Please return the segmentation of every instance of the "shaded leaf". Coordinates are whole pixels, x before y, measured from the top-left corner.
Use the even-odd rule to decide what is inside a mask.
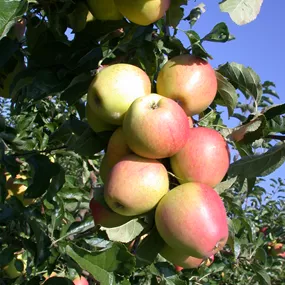
[[[252,264],[251,266],[252,268],[258,276],[261,281],[264,282],[269,285],[271,284],[271,279],[270,277],[264,268],[260,265],[256,264]]]
[[[183,14],[184,10],[181,6],[182,5],[187,5],[187,0],[172,0],[169,8],[166,13],[167,20],[169,25],[175,28],[177,27],[183,17],[184,13]]]
[[[200,17],[203,12],[207,11],[205,9],[205,4],[203,3],[201,3],[198,5],[190,11],[190,14],[185,18],[184,19],[184,20],[188,20],[190,24],[191,29]]]
[[[225,181],[220,182],[214,189],[215,189],[218,194],[221,194],[228,189],[232,187],[232,185],[236,182],[237,178],[238,177],[235,177],[231,178]]]
[[[203,41],[220,42],[227,42],[227,41],[235,39],[229,32],[227,25],[223,22],[216,24],[214,28],[202,39]]]

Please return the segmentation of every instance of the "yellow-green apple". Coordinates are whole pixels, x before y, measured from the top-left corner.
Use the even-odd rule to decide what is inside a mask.
[[[121,13],[119,11],[114,2],[114,0],[87,0],[88,5],[90,10],[95,18],[99,20],[121,20],[123,17]]]
[[[160,254],[166,259],[170,262],[177,266],[187,269],[188,268],[196,268],[200,266],[204,262],[206,266],[210,266],[213,263],[214,259],[214,255],[209,258],[204,259],[202,258],[196,258],[188,255],[181,251],[174,249],[167,245],[165,245],[161,251]],[[179,271],[183,270],[181,269],[182,270],[177,270]]]
[[[122,215],[129,216],[133,216],[142,214],[154,209],[161,198],[168,192],[169,186],[168,174],[166,169],[163,164],[153,159],[143,158],[134,154],[129,154],[114,165],[109,174],[104,189],[104,193],[105,201],[112,210]]]
[[[82,31],[85,27],[87,22],[89,22],[95,20],[95,19],[89,10],[87,5],[83,2],[82,1],[80,2],[76,2],[75,7],[75,8],[72,13],[68,14],[68,21],[71,28],[74,32],[78,32]]]
[[[141,156],[154,159],[166,158],[171,156],[178,152],[186,143],[188,139],[190,130],[188,118],[182,108],[175,101],[156,94],[151,94],[137,99],[133,102],[126,114],[123,124],[123,130],[127,143],[132,151]]]
[[[28,199],[24,197],[25,191],[27,190],[27,186],[23,183],[21,183],[21,181],[25,181],[28,178],[24,175],[19,175],[19,174],[14,178],[9,174],[7,174],[6,177],[6,186],[8,193],[6,199],[10,199],[13,195],[14,196],[21,201],[21,202],[25,207],[35,202],[35,199]]]
[[[126,223],[130,220],[130,217],[120,215],[120,214],[114,212],[106,205],[104,205],[98,201],[97,201],[93,198],[92,198],[89,204],[91,210],[95,225],[100,225],[104,227],[110,228],[111,227],[116,227],[122,225]]]
[[[170,5],[170,0],[131,0],[133,1],[127,0],[114,0],[115,3],[118,9],[124,17],[128,18],[131,21],[139,25],[146,26],[157,21],[158,20],[163,17],[163,16],[168,9]]]
[[[213,129],[202,127],[198,127],[196,128],[191,128],[188,140],[183,148],[176,154],[170,158],[171,166],[174,173],[180,183],[193,182],[197,182],[204,183],[212,187],[214,187],[221,182],[229,167],[230,161],[230,155],[227,143],[221,135],[220,133]]]
[[[124,133],[122,127],[118,127],[114,132],[110,138],[108,144],[106,152],[107,162],[108,166],[111,168],[125,156],[131,153],[133,153],[127,144]]]
[[[106,67],[100,70],[95,77],[89,87],[87,101],[93,111],[103,120],[112,124],[120,125],[122,124],[124,115],[134,100],[142,96],[150,94],[151,90],[151,83],[147,74],[140,68],[130,64],[118,63]]]
[[[89,285],[89,284],[88,280],[84,277],[83,276],[79,276],[77,277],[73,280],[73,284],[76,285]]]
[[[217,80],[215,72],[209,63],[202,59],[193,55],[183,54],[172,58],[163,66],[158,75],[157,82],[157,92],[162,95],[177,101],[183,108],[187,115],[191,116],[202,112],[211,104],[215,97],[217,92]]]
[[[96,132],[96,133],[106,131],[112,131],[116,129],[118,127],[115,125],[113,125],[104,121],[96,115],[96,114],[90,107],[88,103],[87,102],[85,112],[87,121],[92,130]]]
[[[207,185],[200,183],[189,182],[178,186],[167,193],[160,201],[156,209],[155,218],[156,226],[160,235],[169,246],[183,252],[184,254],[198,258],[206,258],[218,252],[226,244],[228,237],[228,228],[226,210],[220,197],[215,190]]]
[[[26,262],[23,258],[22,254],[18,254],[17,256],[13,258],[11,262],[4,267],[3,270],[6,276],[11,279],[14,279],[24,274],[26,269]],[[17,262],[21,262],[22,264],[23,270],[19,271],[17,269],[15,263]]]

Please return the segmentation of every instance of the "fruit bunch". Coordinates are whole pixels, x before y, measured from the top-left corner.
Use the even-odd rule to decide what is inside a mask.
[[[208,62],[193,55],[186,54],[174,57],[167,62],[158,73],[156,85],[156,93],[152,93],[150,79],[143,70],[133,65],[122,63],[114,64],[103,68],[97,73],[88,90],[86,113],[88,123],[95,132],[113,131],[108,144],[101,164],[100,173],[104,186],[100,191],[104,201],[92,198],[90,206],[95,223],[107,227],[119,226],[135,218],[145,215],[151,211],[155,212],[155,225],[165,244],[160,253],[165,258],[178,266],[189,268],[197,267],[208,259],[213,260],[213,256],[227,243],[228,231],[226,210],[220,197],[213,188],[222,181],[229,167],[230,155],[226,141],[215,129],[193,126],[192,116],[202,113],[214,100],[217,90],[217,81],[215,72]],[[174,176],[176,184],[172,182]]]

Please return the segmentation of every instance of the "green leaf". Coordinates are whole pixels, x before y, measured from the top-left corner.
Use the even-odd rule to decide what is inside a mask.
[[[46,199],[51,202],[52,200],[61,189],[63,186],[65,182],[65,173],[64,169],[60,166],[60,170],[58,174],[57,175],[52,177],[51,183],[47,191]]]
[[[264,264],[266,264],[267,260],[267,254],[263,247],[259,247],[256,251],[255,258],[256,259],[260,261]]]
[[[114,243],[111,248],[98,252],[94,252],[88,251],[75,245],[67,245],[66,250],[67,254],[73,259],[85,270],[91,273],[97,280],[103,284],[115,284],[114,275],[112,274],[116,273],[122,275],[130,275],[134,269],[135,263],[135,258],[127,249],[123,244],[118,243]]]
[[[183,17],[184,13],[184,9],[180,7],[182,6],[180,5],[187,5],[187,0],[172,0],[169,8],[166,14],[168,24],[173,27],[176,28],[180,22]]]
[[[73,235],[77,234],[82,233],[94,227],[94,223],[93,218],[94,217],[90,216],[87,218],[82,222],[74,222],[70,227],[68,230],[68,235]]]
[[[0,13],[0,39],[8,32],[11,27],[19,17],[21,17],[26,11],[28,6],[28,2],[25,0],[9,0],[11,1],[4,0],[0,0],[0,8],[1,6]]]
[[[217,94],[215,100],[216,103],[223,106],[226,106],[228,110],[229,116],[232,116],[237,105],[238,101],[238,96],[236,91],[233,85],[224,77],[218,72],[216,72],[216,74],[218,85],[218,89]]]
[[[50,179],[55,176],[59,174],[61,170],[60,165],[56,163],[52,163],[47,156],[43,155],[35,154],[27,159],[27,161],[30,165],[33,171],[33,176],[31,185],[28,188],[25,193],[25,198],[35,198],[39,197],[44,194],[47,189],[49,188],[50,184]]]
[[[266,271],[261,265],[257,264],[252,264],[251,267],[257,275],[263,284],[266,284],[271,285],[271,279],[267,272]]]
[[[126,243],[127,243],[133,240],[143,231],[144,227],[143,223],[138,219],[132,219],[132,220],[118,227],[110,228],[101,227],[100,229],[107,232],[106,233],[107,235],[110,240],[115,241]]]
[[[51,242],[48,236],[44,231],[41,226],[35,219],[36,218],[30,218],[29,221],[29,223],[35,235],[36,239],[37,251],[35,257],[35,262],[36,266],[38,266],[42,264],[47,260],[50,255],[49,247],[51,243]]]
[[[268,130],[269,132],[278,133],[285,133],[285,116],[277,116],[272,119],[268,121],[267,122]]]
[[[260,11],[261,6],[263,2],[263,0],[224,0],[219,4],[222,12],[227,12],[235,23],[239,25],[243,25],[249,23],[254,20],[255,20]]]
[[[214,28],[202,39],[202,41],[221,42],[226,42],[235,39],[234,36],[230,35],[227,25],[223,22],[216,24]]]
[[[245,67],[244,65],[233,62],[231,63],[227,63],[219,66],[218,71],[220,73],[225,77],[229,79],[230,82],[235,88],[240,90],[247,97],[245,98],[253,97],[258,104],[260,102],[262,94],[262,87],[261,83],[260,78],[250,67]]]
[[[190,14],[185,18],[184,19],[184,20],[188,20],[190,24],[191,29],[200,17],[203,12],[207,11],[205,9],[205,4],[203,3],[201,3],[198,5],[190,11]]]
[[[137,265],[137,267],[145,266],[150,264],[154,262],[155,259],[165,244],[164,240],[162,238],[159,234],[156,228],[154,228],[147,237],[144,238],[138,247],[136,251]]]
[[[266,119],[264,115],[261,114],[253,118],[248,122],[246,124],[242,125],[239,127],[235,128],[230,137],[234,141],[239,143],[240,144],[250,144],[261,138],[263,138],[268,132]]]
[[[285,114],[285,104],[278,104],[280,105],[275,105],[265,108],[262,112],[268,121],[278,116]]]
[[[235,182],[236,182],[237,178],[238,177],[234,177],[232,178],[231,178],[225,181],[221,182],[214,188],[219,195],[223,193],[225,191],[232,187]]]
[[[285,143],[277,144],[266,152],[262,154],[256,155],[244,156],[239,160],[231,164],[228,173],[229,176],[233,177],[239,175],[248,178],[263,176],[267,176],[278,168],[284,163],[285,159]]]

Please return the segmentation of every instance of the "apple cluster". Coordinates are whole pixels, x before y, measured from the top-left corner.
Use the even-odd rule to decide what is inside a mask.
[[[221,182],[229,168],[230,160],[230,153],[226,142],[218,131],[205,127],[193,126],[192,116],[203,113],[214,100],[217,90],[217,79],[214,70],[209,63],[196,56],[186,54],[174,57],[167,62],[158,73],[156,84],[156,93],[152,93],[150,79],[144,71],[136,66],[124,63],[114,64],[103,68],[97,73],[88,90],[86,116],[89,124],[95,132],[113,131],[100,167],[100,176],[104,184],[102,191],[104,202],[92,198],[90,206],[95,223],[107,227],[115,227],[153,211],[155,212],[155,224],[159,233],[166,243],[160,254],[172,263],[185,268],[197,267],[204,261],[214,256],[227,243],[228,229],[226,210],[220,197],[213,188]],[[170,183],[170,177],[175,177],[176,184]]]

